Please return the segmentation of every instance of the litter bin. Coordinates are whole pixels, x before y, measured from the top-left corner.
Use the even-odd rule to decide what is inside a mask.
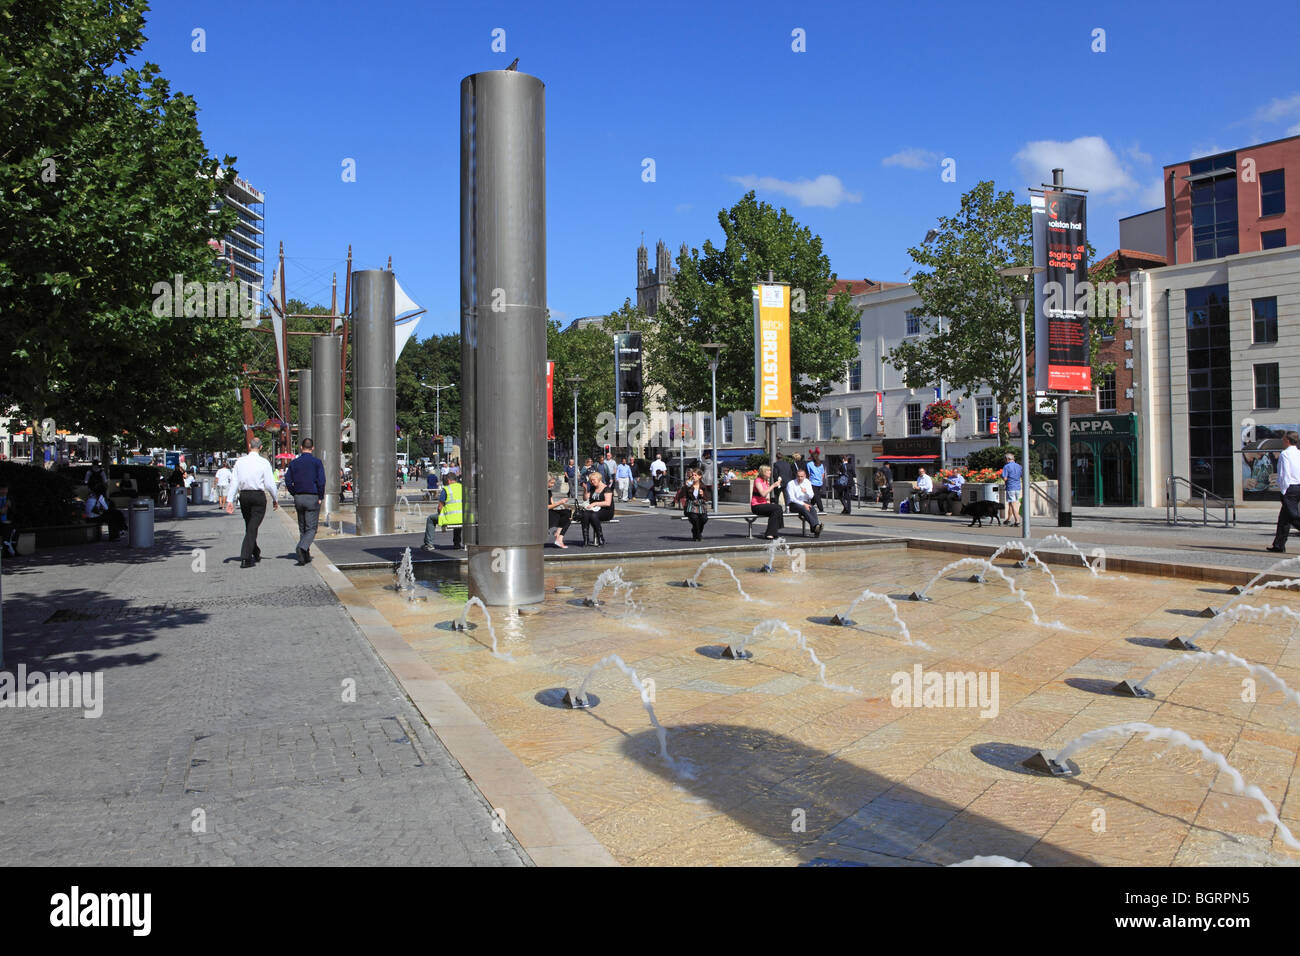
[[[177,486],[172,489],[171,499],[172,515],[173,519],[183,518],[187,516],[187,510],[188,502],[183,487]]]
[[[128,545],[133,548],[143,548],[152,547],[154,540],[154,503],[152,499],[145,497],[133,499],[129,506],[128,525]]]

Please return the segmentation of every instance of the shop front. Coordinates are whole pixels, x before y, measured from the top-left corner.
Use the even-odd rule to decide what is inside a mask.
[[[1136,413],[1119,415],[1088,415],[1071,418],[1072,485],[1074,506],[1135,506],[1139,503],[1138,472],[1138,426]],[[1054,416],[1032,416],[1031,442],[1041,458],[1043,469],[1049,479],[1057,479],[1059,470],[1057,431],[1058,419]]]
[[[882,451],[874,459],[874,464],[878,467],[889,464],[893,479],[900,481],[912,481],[917,477],[919,470],[923,466],[932,477],[939,465],[940,447],[940,437],[915,436],[904,438],[885,438],[881,440]]]

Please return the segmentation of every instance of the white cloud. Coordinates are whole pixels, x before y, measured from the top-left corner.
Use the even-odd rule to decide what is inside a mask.
[[[1095,195],[1117,197],[1133,194],[1139,187],[1137,181],[1103,137],[1087,136],[1068,141],[1035,141],[1027,143],[1013,158],[1023,178],[1034,185],[1051,182],[1051,169],[1064,168],[1067,185],[1087,189]]]
[[[1266,123],[1280,122],[1289,119],[1294,116],[1300,116],[1300,92],[1287,97],[1274,98],[1271,102],[1260,108],[1245,122]],[[1298,127],[1292,127],[1291,132],[1295,132]]]
[[[1287,131],[1288,135],[1300,135],[1300,123],[1297,123],[1289,128]]]
[[[1199,146],[1194,148],[1190,154],[1189,159],[1194,159],[1216,155],[1227,151],[1216,143],[1209,146]]]
[[[927,169],[935,166],[940,158],[938,153],[916,147],[908,147],[882,159],[882,166],[899,166],[907,169],[918,170]]]
[[[1166,201],[1166,192],[1164,178],[1160,176],[1144,185],[1138,195],[1142,212],[1164,206]]]
[[[752,175],[728,177],[733,181],[741,185],[746,189],[784,194],[794,197],[804,206],[834,208],[845,202],[861,202],[861,195],[846,191],[838,176],[824,174],[812,180],[804,179],[790,181],[769,177],[760,177]]]

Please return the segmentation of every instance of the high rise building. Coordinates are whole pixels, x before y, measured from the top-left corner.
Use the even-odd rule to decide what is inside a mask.
[[[241,177],[226,177],[220,170],[217,177],[223,181],[217,202],[218,206],[228,205],[236,210],[238,221],[233,232],[220,240],[213,240],[213,245],[219,250],[218,258],[228,270],[233,267],[234,278],[249,285],[259,305],[263,304],[265,247],[264,242],[264,194]]]

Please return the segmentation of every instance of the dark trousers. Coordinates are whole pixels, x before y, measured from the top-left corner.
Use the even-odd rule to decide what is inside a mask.
[[[1300,530],[1300,485],[1290,485],[1285,493],[1280,496],[1281,506],[1277,523],[1273,547],[1278,548],[1285,548],[1288,535],[1292,526]]]
[[[449,527],[453,530],[452,547],[459,550],[462,546],[462,533],[463,525],[439,525],[437,516],[431,515],[426,518],[426,526],[423,547],[427,550],[434,550],[436,546],[436,540],[435,536],[440,527]]]
[[[570,509],[566,508],[560,508],[556,509],[548,509],[548,529],[554,529],[558,528],[561,538],[565,534],[571,525],[572,517],[572,513]]]
[[[704,527],[708,519],[708,514],[703,512],[698,512],[686,511],[686,516],[691,526],[693,540],[701,540]]]
[[[300,539],[298,543],[298,549],[308,553],[316,535],[321,503],[321,499],[313,494],[294,494],[295,509],[297,514],[300,532]]]
[[[126,521],[121,511],[114,509],[110,510],[95,518],[86,519],[92,523],[106,523],[111,540],[116,538],[126,531]]]
[[[935,494],[941,509],[945,514],[951,515],[960,497],[959,493],[945,490]]]
[[[245,521],[246,530],[241,549],[241,560],[246,562],[260,557],[261,553],[257,543],[258,530],[266,512],[266,494],[263,490],[250,491],[239,491],[239,502],[242,515]]]
[[[813,497],[812,505],[819,510],[825,511],[824,502],[822,497],[823,485],[812,485]]]
[[[837,485],[837,497],[841,504],[842,509],[842,513],[847,514],[851,512],[851,506],[850,502],[851,496],[851,487],[848,483],[842,486]]]
[[[804,504],[792,502],[789,507],[790,512],[801,514],[808,523],[810,527],[817,527],[820,523],[815,505],[806,506]]]
[[[613,517],[613,508],[602,508],[595,510],[580,509],[578,513],[583,530],[584,544],[591,540],[601,541],[603,538],[602,521],[607,520]]]
[[[768,503],[751,505],[751,512],[756,515],[765,516],[767,520],[765,535],[771,537],[775,537],[783,527],[783,514],[781,506],[775,503]]]

